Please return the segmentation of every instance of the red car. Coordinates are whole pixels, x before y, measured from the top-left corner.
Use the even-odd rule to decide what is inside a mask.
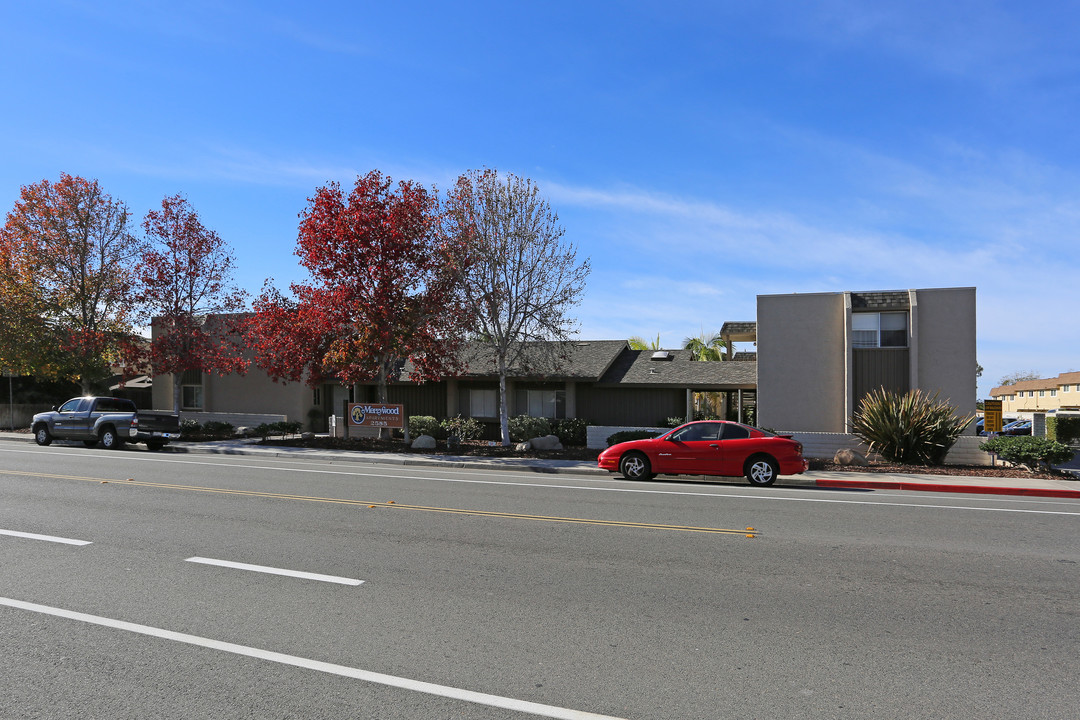
[[[612,445],[599,455],[598,464],[601,469],[621,473],[629,480],[649,480],[657,474],[680,475],[713,475],[733,477],[744,476],[754,485],[772,485],[779,475],[801,474],[809,468],[802,456],[802,445],[788,436],[780,436],[770,432],[734,422],[718,421],[699,421],[685,424],[656,438],[636,440]]]

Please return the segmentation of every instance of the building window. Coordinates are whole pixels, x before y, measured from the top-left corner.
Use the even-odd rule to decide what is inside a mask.
[[[202,410],[203,406],[203,389],[201,385],[182,385],[181,402],[182,409],[189,410]]]
[[[200,411],[204,408],[202,378],[202,373],[197,370],[188,370],[183,373],[180,380],[181,384],[181,409]]]
[[[519,389],[515,396],[517,409],[532,417],[539,417],[551,419],[561,419],[565,417],[565,391],[550,389]]]
[[[1044,397],[1045,395],[1045,390],[1040,389],[1038,392],[1039,397]]]
[[[498,417],[497,402],[497,389],[472,388],[468,390],[468,397],[469,401],[468,405],[470,417],[481,417],[485,418],[494,417]]]
[[[1063,387],[1063,391],[1066,392],[1070,392],[1070,386],[1067,384],[1066,383]]]
[[[1050,397],[1056,397],[1057,395],[1057,390],[1056,388],[1050,390]]]
[[[898,347],[907,347],[907,312],[883,312],[881,313],[856,313],[852,315],[852,345],[856,348]]]
[[[321,397],[322,393],[320,387],[315,387],[317,388],[313,388],[312,403],[314,406],[319,407],[322,405],[322,399]]]

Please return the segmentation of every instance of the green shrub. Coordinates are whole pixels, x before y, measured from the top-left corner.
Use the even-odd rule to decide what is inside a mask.
[[[523,442],[537,437],[541,437],[552,434],[551,428],[550,424],[546,418],[539,418],[526,415],[521,415],[508,420],[509,432],[511,440],[515,442]]]
[[[1047,437],[1062,443],[1072,443],[1080,440],[1080,416],[1058,416],[1054,417],[1048,417],[1046,421]]]
[[[480,439],[483,433],[484,428],[483,423],[473,418],[458,416],[446,419],[441,422],[441,427],[447,437],[454,436],[460,441],[472,441]]]
[[[1067,462],[1073,458],[1075,452],[1065,444],[1044,437],[1022,436],[997,436],[979,444],[981,450],[994,453],[1001,459],[1014,464],[1024,465],[1034,470],[1042,466],[1049,470],[1053,465]]]
[[[299,433],[303,424],[298,421],[280,421],[272,423],[262,423],[254,428],[253,432],[264,440],[272,436],[281,436],[283,439],[286,435]]]
[[[196,420],[188,418],[180,419],[180,429],[182,434],[196,435],[201,434],[201,424]]]
[[[661,424],[662,427],[675,428],[680,426],[686,422],[683,417],[667,417]]]
[[[558,436],[561,443],[565,446],[576,446],[581,447],[587,445],[587,429],[589,424],[587,420],[580,418],[565,418],[558,421],[554,430],[554,434]]]
[[[440,423],[432,416],[417,416],[408,416],[408,423],[411,436],[415,438],[422,435],[428,435],[434,438],[440,439],[444,437]]]
[[[644,439],[656,437],[662,433],[646,430],[627,430],[617,432],[609,436],[606,440],[608,447],[616,444],[633,440]]]
[[[232,437],[234,433],[234,427],[231,423],[220,421],[208,421],[202,425],[202,434],[210,438],[217,439],[227,439]]]
[[[954,416],[954,408],[938,398],[940,394],[929,395],[918,388],[901,395],[880,388],[865,395],[852,419],[852,432],[867,444],[872,452],[877,452],[887,461],[904,464],[923,465],[942,465],[950,448],[975,416],[960,417]]]

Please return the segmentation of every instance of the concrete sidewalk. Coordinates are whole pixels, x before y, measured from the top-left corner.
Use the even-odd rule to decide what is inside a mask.
[[[316,460],[329,463],[339,462],[424,467],[470,468],[480,470],[507,470],[525,472],[610,476],[608,472],[598,468],[594,462],[521,458],[434,455],[415,453],[364,452],[260,445],[258,440],[230,440],[224,441],[183,443],[167,445],[160,453],[165,454],[198,454]],[[782,487],[813,487],[882,490],[918,490],[932,492],[990,494],[1080,499],[1080,481],[1016,477],[1012,478],[818,471],[811,471],[802,475],[780,477],[776,484]],[[32,443],[34,438],[28,433],[0,432],[0,441]],[[57,440],[57,444],[82,445]],[[144,446],[137,445],[138,451],[145,451]]]

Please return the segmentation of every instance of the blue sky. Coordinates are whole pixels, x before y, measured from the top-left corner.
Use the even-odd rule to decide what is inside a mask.
[[[0,2],[0,210],[10,210],[21,186],[66,172],[96,179],[140,219],[165,196],[181,192],[238,255],[238,284],[255,293],[269,277],[280,287],[303,277],[294,255],[298,214],[316,188],[334,179],[347,185],[371,169],[446,189],[462,171],[486,166],[532,178],[560,216],[567,237],[594,266],[578,316],[584,339],[617,339],[637,335],[676,348],[684,337],[717,330],[725,320],[753,320],[757,294],[960,286],[977,286],[980,398],[1005,374],[1030,370],[1048,376],[1080,368],[1080,244],[1080,50],[1080,7],[1074,2],[689,2],[231,2]]]

